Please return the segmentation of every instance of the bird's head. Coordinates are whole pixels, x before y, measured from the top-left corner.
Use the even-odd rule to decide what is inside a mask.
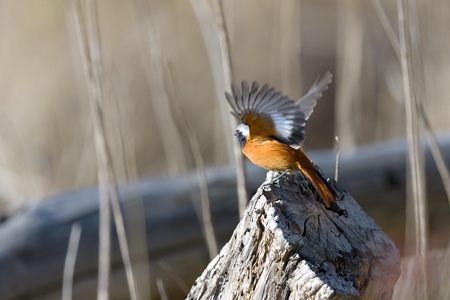
[[[241,146],[243,149],[247,141],[247,138],[249,134],[249,127],[247,124],[243,123],[242,123],[237,126],[235,134],[234,134],[237,138]]]

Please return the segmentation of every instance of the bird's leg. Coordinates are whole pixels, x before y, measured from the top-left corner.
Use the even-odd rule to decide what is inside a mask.
[[[288,174],[286,173],[290,170],[286,170],[279,175],[272,179],[271,183],[273,183],[278,180],[286,174]]]
[[[270,182],[264,184],[264,186],[268,186],[273,184],[288,172],[290,170],[287,170],[283,172],[277,176],[271,179]]]

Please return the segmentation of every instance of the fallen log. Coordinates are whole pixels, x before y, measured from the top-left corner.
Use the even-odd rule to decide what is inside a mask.
[[[80,223],[82,230],[75,270],[73,293],[75,299],[96,299],[98,252],[98,188],[93,188],[54,196],[28,206],[0,224],[0,299],[61,299],[62,275],[71,227],[74,222]],[[119,192],[124,211],[134,266],[146,276],[136,275],[142,298],[159,297],[155,282],[158,277],[163,281],[171,299],[180,299],[186,296],[190,286],[209,260],[202,233],[201,223],[197,217],[198,186],[193,176],[145,181],[120,187]],[[212,214],[216,234],[221,246],[228,239],[238,220],[236,194],[233,185],[234,172],[230,169],[222,169],[208,174],[208,183],[210,187]],[[110,289],[110,299],[125,299],[129,298],[115,231],[113,229],[112,252],[111,256],[112,270]],[[143,219],[143,227],[137,228],[136,219]],[[134,229],[143,230],[143,235],[137,237]],[[132,244],[135,239],[140,239],[140,243]]]
[[[277,173],[269,172],[267,179],[252,199],[230,240],[222,249],[219,254],[207,267],[189,293],[188,299],[357,299],[392,299],[394,286],[400,274],[400,254],[394,244],[380,228],[361,208],[348,193],[332,182],[333,187],[342,198],[331,209],[327,209],[317,198],[310,184],[301,174],[282,177],[279,182],[270,183]]]

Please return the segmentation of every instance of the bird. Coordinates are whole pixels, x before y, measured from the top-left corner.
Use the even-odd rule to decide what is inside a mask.
[[[259,89],[259,85],[255,80],[250,87],[247,81],[242,81],[240,90],[236,83],[231,86],[232,94],[225,92],[226,98],[232,109],[231,114],[241,121],[236,128],[235,135],[245,156],[256,165],[265,169],[282,173],[275,181],[287,173],[302,172],[314,186],[327,208],[331,208],[331,203],[336,201],[337,197],[335,191],[314,164],[299,147],[306,137],[306,122],[310,117],[317,102],[332,81],[332,76],[331,72],[326,72],[321,79],[316,81],[306,94],[296,102],[266,84]]]

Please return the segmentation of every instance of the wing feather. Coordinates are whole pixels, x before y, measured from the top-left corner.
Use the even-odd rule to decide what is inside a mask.
[[[244,81],[243,80],[241,84],[242,90],[242,108],[245,110],[246,107],[248,107],[249,96],[250,92],[248,82]]]
[[[232,94],[225,93],[226,98],[232,109],[232,114],[244,122],[253,123],[249,124],[250,130],[250,135],[255,134],[262,135],[266,134],[271,135],[294,148],[298,148],[305,138],[306,134],[306,123],[323,91],[327,89],[332,77],[331,73],[327,72],[317,83],[313,85],[306,95],[296,102],[293,101],[288,97],[265,84],[259,90],[259,84],[253,81],[251,88],[246,80],[241,83],[241,88],[234,84],[231,86]],[[252,129],[252,124],[256,124],[255,127],[264,125],[265,130]],[[267,130],[267,126],[273,128],[273,130]]]
[[[253,102],[249,104],[249,109],[253,111],[254,109],[255,111],[255,105],[259,102],[264,98],[268,90],[268,86],[267,84],[263,85],[263,86],[260,91],[257,95]]]
[[[296,103],[301,109],[304,112],[306,121],[310,117],[316,104],[318,99],[321,98],[323,92],[328,89],[328,85],[332,82],[333,75],[328,70],[322,77],[321,79],[316,81],[305,95],[296,102]]]

